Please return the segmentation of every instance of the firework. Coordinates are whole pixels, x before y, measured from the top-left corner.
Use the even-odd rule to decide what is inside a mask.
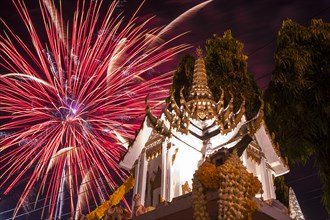
[[[4,187],[6,195],[24,178],[29,177],[15,211],[14,216],[24,203],[35,185],[41,186],[36,194],[36,201],[41,194],[45,198],[43,206],[48,208],[49,218],[61,216],[65,192],[69,193],[71,216],[78,201],[89,201],[87,197],[94,198],[94,201],[107,195],[107,189],[116,187],[116,181],[122,180],[126,177],[118,165],[119,156],[126,151],[127,140],[134,137],[135,130],[139,127],[145,107],[144,100],[147,94],[152,93],[150,103],[157,107],[166,97],[171,74],[160,74],[146,81],[145,73],[158,65],[170,60],[174,55],[187,48],[187,45],[167,46],[172,38],[153,47],[147,46],[153,40],[145,36],[156,36],[161,30],[157,28],[147,30],[148,20],[142,23],[136,24],[136,14],[124,25],[123,18],[114,14],[117,2],[113,2],[101,20],[100,15],[102,0],[86,2],[79,0],[72,20],[68,26],[63,20],[62,7],[57,11],[54,2],[47,0],[40,1],[40,10],[44,27],[44,32],[37,31],[23,1],[18,0],[14,3],[29,33],[31,41],[23,41],[3,22],[6,27],[6,33],[1,35],[1,65],[8,70],[6,74],[2,74],[0,78],[1,91],[0,100],[1,137],[0,142],[0,187]]]

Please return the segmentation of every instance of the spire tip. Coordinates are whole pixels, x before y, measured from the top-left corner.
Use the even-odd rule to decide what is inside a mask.
[[[200,46],[196,48],[196,53],[198,58],[201,58],[203,54],[203,51],[201,47]]]

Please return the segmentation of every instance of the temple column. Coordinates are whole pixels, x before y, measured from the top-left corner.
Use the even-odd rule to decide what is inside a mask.
[[[166,199],[166,191],[167,185],[166,181],[167,173],[167,141],[163,141],[162,143],[162,147],[161,158],[162,156],[161,163],[161,170],[162,168],[161,175],[161,190],[160,194],[161,198]]]
[[[141,158],[139,155],[139,158],[137,160],[135,164],[134,171],[134,181],[135,179],[133,191],[133,196],[137,194],[138,192],[138,188],[140,184],[139,185],[140,177],[139,179],[140,165]],[[135,203],[133,202],[132,201],[131,210],[134,210]],[[132,214],[133,216],[133,213]]]
[[[133,192],[133,196],[138,193],[138,188],[140,184],[139,185],[140,177],[139,179],[140,173],[141,157],[140,155],[135,165],[135,169],[134,174],[135,182]]]
[[[167,186],[165,190],[165,200],[167,201],[171,201],[173,195],[172,184],[172,163],[171,165],[172,150],[171,148],[172,144],[170,143],[168,143],[166,147],[167,148],[166,153],[166,173],[167,171],[166,180],[166,184]]]
[[[276,199],[276,195],[275,190],[274,181],[272,173],[272,171],[268,165],[267,167],[266,174],[267,174],[269,182],[270,190],[270,197],[274,199]]]
[[[262,197],[266,200],[270,199],[270,191],[269,186],[270,188],[269,182],[268,175],[267,177],[267,172],[265,172],[267,169],[266,162],[264,156],[262,156],[259,167],[258,172],[258,173],[260,176],[262,184],[263,193]]]
[[[147,175],[147,169],[148,161],[147,161],[145,149],[142,150],[140,161],[141,160],[140,164],[139,179],[138,189],[138,193],[140,193],[141,197],[141,204],[145,204],[146,194]]]

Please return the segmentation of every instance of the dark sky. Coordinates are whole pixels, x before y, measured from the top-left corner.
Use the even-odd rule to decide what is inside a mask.
[[[233,36],[245,44],[244,52],[248,57],[248,66],[249,70],[255,77],[260,88],[265,89],[270,81],[272,69],[274,65],[273,60],[273,54],[275,50],[277,33],[281,26],[283,20],[289,18],[303,25],[309,25],[311,18],[321,18],[326,22],[330,22],[330,0],[229,0],[214,0],[198,12],[185,20],[185,22],[179,24],[172,30],[171,34],[178,34],[185,31],[190,31],[190,33],[181,38],[180,42],[188,43],[194,46],[204,46],[206,39],[210,37],[214,34],[222,35],[227,29],[231,29]],[[313,220],[326,219],[327,215],[321,204],[321,190],[319,180],[313,165],[313,160],[306,167],[300,166],[291,166],[291,173],[287,175],[287,181],[289,185],[294,187],[301,206],[307,220]],[[203,1],[199,0],[147,0],[139,14],[141,20],[151,16],[156,15],[157,17],[153,20],[152,25],[164,25],[168,24],[182,13]],[[1,0],[0,5],[0,16],[13,28],[19,32],[23,27],[17,14],[10,0]],[[136,8],[141,1],[121,0],[122,6],[118,10],[132,11],[132,8]],[[33,15],[38,13],[38,4],[36,0],[26,0],[30,13]],[[74,0],[65,0],[65,15],[70,17],[70,11],[73,11]],[[178,59],[168,65],[173,69],[179,61],[179,56]],[[190,49],[189,53],[193,53],[194,49]],[[4,210],[0,206],[0,212]],[[106,3],[110,1],[103,1]]]
[[[244,51],[249,58],[248,61],[249,71],[256,76],[258,84],[261,88],[266,88],[270,80],[270,75],[273,68],[273,55],[276,45],[276,41],[277,33],[281,26],[283,20],[289,18],[303,25],[309,25],[311,18],[322,18],[325,22],[330,22],[330,0],[251,0],[235,0],[231,1],[221,0],[215,0],[193,15],[182,24],[178,25],[174,31],[179,33],[181,31],[191,31],[184,39],[184,42],[194,45],[204,45],[207,38],[209,38],[214,34],[222,35],[227,29],[231,29],[233,36],[245,44]],[[149,15],[157,14],[157,23],[162,24],[166,24],[188,9],[202,2],[201,0],[166,0],[162,1],[154,0],[147,0],[144,7],[145,15]]]

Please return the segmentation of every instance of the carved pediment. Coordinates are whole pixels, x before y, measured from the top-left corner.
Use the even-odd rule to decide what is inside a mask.
[[[158,140],[163,139],[163,136],[160,134],[154,129],[153,129],[145,145],[145,147],[150,147],[150,145],[151,145],[155,142],[160,141]]]

